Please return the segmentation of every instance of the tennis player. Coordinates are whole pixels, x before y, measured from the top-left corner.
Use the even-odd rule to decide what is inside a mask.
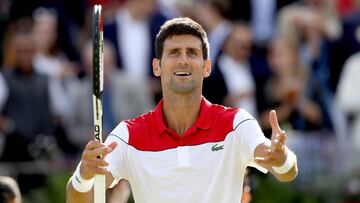
[[[152,65],[154,74],[161,78],[163,98],[154,110],[132,120],[122,121],[108,136],[104,144],[91,140],[84,149],[81,160],[67,187],[67,202],[92,202],[93,195],[94,173],[106,174],[106,186],[111,188],[122,179],[128,180],[131,186],[135,202],[201,202],[208,203],[231,202],[236,203],[240,202],[245,172],[248,166],[254,167],[265,173],[269,171],[280,181],[292,181],[298,173],[296,155],[285,146],[286,133],[279,127],[275,111],[270,112],[269,118],[272,128],[271,140],[265,138],[259,124],[246,110],[239,108],[231,108],[212,104],[202,96],[202,89],[203,79],[209,76],[211,71],[211,62],[209,58],[209,46],[207,36],[203,28],[196,22],[188,18],[175,18],[166,22],[161,28],[157,36],[156,43],[157,58],[153,59]],[[96,159],[99,154],[103,155],[105,159]]]

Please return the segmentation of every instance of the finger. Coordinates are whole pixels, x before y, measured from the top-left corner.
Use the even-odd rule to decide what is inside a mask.
[[[86,149],[90,150],[101,147],[105,146],[105,145],[96,140],[92,140],[90,141],[89,141],[85,148]]]
[[[280,139],[276,138],[277,139],[274,139],[273,143],[272,141],[271,150],[273,152],[280,152],[284,150],[284,144]]]
[[[285,131],[283,130],[278,134],[276,135],[276,139],[278,139],[280,143],[285,144],[286,138],[287,140],[287,135]]]
[[[102,174],[106,175],[107,171],[105,168],[98,167],[94,169],[94,173],[97,174]]]
[[[92,158],[93,159],[84,160],[84,167],[92,168],[101,167],[105,167],[109,165],[109,163],[102,159]]]
[[[90,179],[90,178],[94,177],[94,174],[106,174],[106,170],[105,167],[109,164],[107,163],[101,159],[96,159],[98,160],[86,161],[82,162],[80,172],[81,176],[86,179]]]
[[[112,148],[104,146],[102,147],[97,148],[90,150],[85,150],[82,157],[83,159],[87,159],[95,157],[99,157],[99,155],[105,156],[112,151]]]
[[[276,112],[275,110],[271,110],[269,115],[269,119],[273,134],[274,133],[280,133],[282,131],[279,125],[277,117]]]
[[[271,142],[272,148],[271,146],[272,150],[276,149],[273,147],[277,147],[277,145],[282,144],[280,145],[285,145],[285,143],[287,136],[285,131],[281,131],[280,133],[273,133],[272,136]]]
[[[103,159],[117,147],[117,143],[115,142],[110,143],[107,147],[108,148],[106,153],[104,154],[102,154],[102,159]],[[101,158],[99,156],[96,158]]]
[[[116,148],[117,144],[117,142],[113,142],[109,144],[108,147],[111,148],[111,152],[112,151]]]

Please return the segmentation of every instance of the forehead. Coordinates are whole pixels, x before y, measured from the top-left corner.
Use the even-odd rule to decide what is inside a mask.
[[[183,34],[185,35],[175,35],[168,38],[164,41],[164,50],[166,50],[178,48],[195,48],[201,50],[202,48],[201,40],[197,37],[193,35],[187,34]]]

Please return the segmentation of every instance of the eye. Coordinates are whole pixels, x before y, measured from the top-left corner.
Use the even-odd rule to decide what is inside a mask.
[[[169,56],[177,56],[179,53],[179,51],[177,50],[170,50],[169,52]]]
[[[198,52],[194,49],[189,49],[187,52],[188,55],[191,56],[195,57],[198,56]]]

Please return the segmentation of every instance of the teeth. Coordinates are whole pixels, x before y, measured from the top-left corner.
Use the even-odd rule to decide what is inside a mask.
[[[174,74],[177,76],[189,76],[192,74],[188,72],[175,72]]]

